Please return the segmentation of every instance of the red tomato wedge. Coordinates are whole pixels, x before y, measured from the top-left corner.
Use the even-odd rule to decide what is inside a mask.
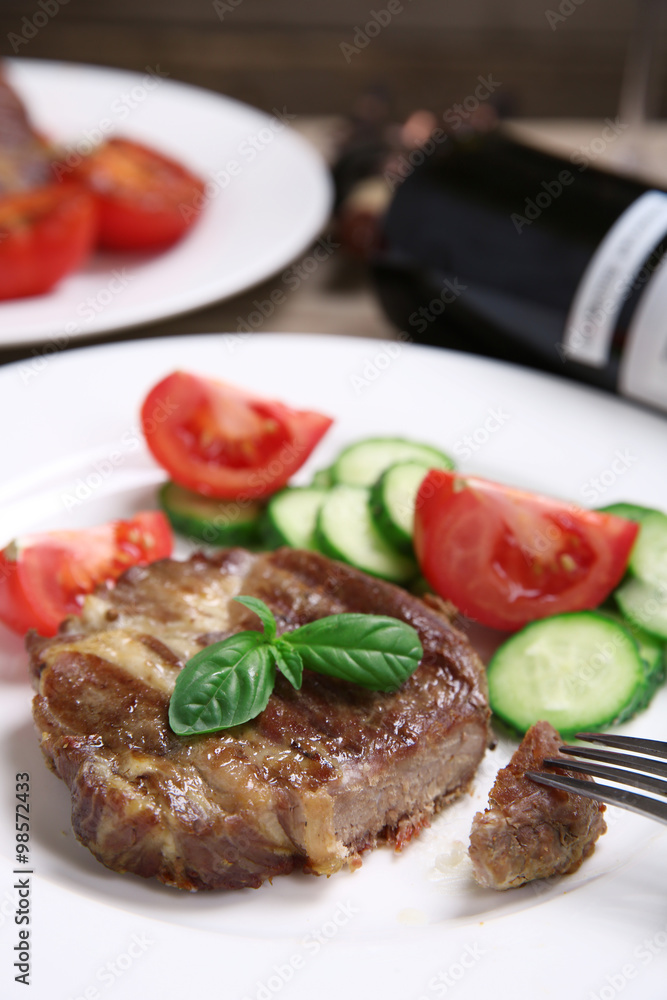
[[[83,188],[74,184],[54,184],[0,198],[0,300],[41,294],[47,292],[65,275],[76,268],[88,255],[95,242],[97,230],[97,218],[94,198]]]
[[[332,423],[332,419],[318,412],[293,410],[281,402],[262,399],[235,386],[183,372],[175,372],[164,379],[150,391],[143,404],[141,414],[143,430],[151,452],[175,482],[198,493],[221,499],[262,498],[279,490],[301,466]]]
[[[98,245],[103,248],[120,250],[157,249],[167,247],[179,239],[196,220],[204,203],[204,182],[179,163],[139,143],[114,137],[99,147],[76,168],[74,176],[88,187],[95,197],[99,213]]]
[[[24,633],[33,627],[45,636],[55,635],[63,618],[81,611],[82,596],[90,592],[100,583],[117,579],[129,566],[146,564],[171,555],[172,537],[169,523],[161,511],[139,512],[130,520],[119,520],[95,528],[29,535],[11,542],[0,554],[0,620],[15,632]]]
[[[454,602],[463,614],[491,627],[504,630],[515,630],[536,619],[564,612],[593,609],[603,601],[622,578],[639,526],[616,516],[581,509],[576,506],[481,479],[440,470],[431,470],[420,485],[415,508],[415,548],[424,576],[441,596]]]

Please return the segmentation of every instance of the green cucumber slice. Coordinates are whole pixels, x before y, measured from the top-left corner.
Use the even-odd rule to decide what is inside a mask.
[[[371,515],[369,503],[370,491],[364,488],[339,485],[330,490],[319,512],[316,529],[316,540],[321,551],[332,558],[346,562],[367,573],[398,583],[404,583],[417,576],[417,566],[415,560],[399,552],[388,543],[377,530]]]
[[[650,511],[642,520],[640,530],[632,550],[628,565],[628,569],[631,574],[649,583],[656,585],[667,585],[667,515],[658,511]]]
[[[187,537],[213,545],[251,545],[259,542],[261,518],[265,507],[257,501],[228,501],[205,497],[184,488],[173,482],[168,482],[160,488],[158,499],[174,529]]]
[[[302,549],[316,549],[315,530],[318,513],[328,493],[326,489],[311,487],[288,487],[273,496],[269,502],[266,511],[264,535],[266,543],[272,547],[284,545]]]
[[[371,487],[388,467],[400,462],[413,461],[420,462],[430,468],[454,469],[454,462],[447,454],[429,445],[396,438],[372,438],[360,441],[347,447],[340,453],[331,470],[334,483],[360,487]]]
[[[660,639],[667,640],[667,587],[663,585],[656,585],[635,577],[628,577],[614,593],[615,600],[624,616],[630,621]]]
[[[632,637],[636,643],[645,669],[646,679],[651,688],[651,696],[665,678],[665,644],[661,640],[615,610],[605,607],[597,609],[597,613],[615,622],[625,629]]]
[[[641,523],[647,515],[655,512],[654,509],[627,502],[619,502],[598,508],[598,512],[607,513],[633,521]]]
[[[596,730],[629,718],[645,703],[647,681],[636,643],[623,627],[594,612],[573,612],[533,622],[507,640],[496,652],[489,665],[488,675],[490,704],[494,712],[517,731],[524,732],[538,720],[547,720],[565,736],[584,730]]]
[[[372,488],[370,498],[372,516],[378,529],[388,542],[407,554],[412,552],[415,502],[419,488],[429,468],[426,464],[412,461],[399,463],[388,468]]]
[[[313,475],[311,483],[312,487],[327,489],[333,485],[332,475],[330,467],[316,471]]]

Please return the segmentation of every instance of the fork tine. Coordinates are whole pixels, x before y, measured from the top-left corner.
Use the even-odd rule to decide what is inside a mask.
[[[640,771],[656,774],[667,777],[667,763],[662,760],[652,760],[646,757],[642,757],[627,753],[618,753],[608,750],[594,748],[564,745],[560,747],[560,751],[571,756],[610,764],[614,764]],[[563,767],[575,766],[564,762]],[[618,780],[630,780],[626,777]],[[580,770],[584,768],[574,768]]]
[[[667,743],[662,741],[644,739],[632,737],[592,732],[576,733],[576,738],[590,742],[621,749],[633,750],[639,753],[643,753],[667,759]]]
[[[667,781],[662,779],[643,774],[638,774],[633,771],[627,771],[602,764],[587,764],[576,762],[568,762],[561,759],[546,758],[542,764],[575,771],[608,780],[615,781],[651,792],[667,795]]]
[[[540,784],[579,794],[587,798],[601,800],[610,804],[621,806],[642,815],[648,815],[662,822],[667,824],[667,803],[644,796],[628,790],[599,784],[568,776],[553,775],[532,771],[526,771],[526,776]]]

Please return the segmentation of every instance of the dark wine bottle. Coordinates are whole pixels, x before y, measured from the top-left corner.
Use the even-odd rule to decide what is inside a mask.
[[[573,377],[667,411],[667,194],[631,178],[593,167],[582,156],[563,159],[516,141],[501,130],[447,137],[432,155],[424,157],[397,189],[383,224],[383,244],[373,263],[380,297],[390,318],[412,340],[489,355]]]

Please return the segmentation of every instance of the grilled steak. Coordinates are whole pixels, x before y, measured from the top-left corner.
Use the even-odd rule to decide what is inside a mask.
[[[46,184],[53,180],[50,163],[51,156],[46,142],[33,130],[26,111],[19,97],[7,82],[0,66],[0,196]]]
[[[540,721],[529,729],[507,767],[500,770],[489,796],[489,807],[474,816],[469,851],[476,879],[482,886],[502,890],[517,887],[529,881],[557,874],[568,874],[577,870],[584,859],[593,852],[596,839],[606,831],[603,804],[578,795],[540,785],[525,776],[526,770],[540,770],[545,757],[561,758],[571,763],[572,759],[558,751],[563,739],[548,722]],[[568,773],[557,768],[549,768],[555,773]]]
[[[383,840],[402,846],[442,804],[467,789],[487,745],[488,710],[483,666],[463,635],[454,629],[436,600],[431,606],[393,586],[314,553],[284,549],[264,555],[231,548],[209,558],[199,553],[186,562],[168,560],[129,570],[112,589],[102,588],[86,599],[81,617],[68,618],[55,638],[30,637],[31,664],[37,689],[33,710],[45,758],[71,790],[73,826],[77,836],[108,868],[131,872],[186,889],[258,887],[266,878],[298,868],[328,875],[345,864],[358,865],[360,852]],[[281,632],[326,615],[350,611],[392,615],[416,627],[425,649],[422,664],[396,693],[375,692],[306,670],[300,692],[279,676],[267,708],[252,722],[216,734],[184,739],[171,732],[167,717],[169,696],[183,662],[200,649],[238,630],[259,627],[256,615],[231,599],[239,593],[260,597],[271,607]]]

